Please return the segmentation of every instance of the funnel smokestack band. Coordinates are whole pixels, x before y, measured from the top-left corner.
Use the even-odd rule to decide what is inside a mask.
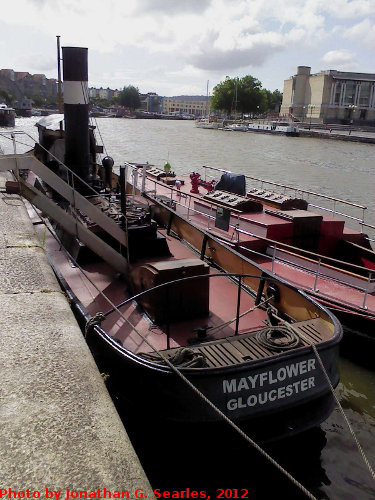
[[[91,181],[90,166],[89,141],[89,110],[88,87],[88,52],[87,48],[72,47],[62,47],[63,61],[64,99],[65,135],[66,146],[65,159],[66,164],[80,177],[87,182]]]

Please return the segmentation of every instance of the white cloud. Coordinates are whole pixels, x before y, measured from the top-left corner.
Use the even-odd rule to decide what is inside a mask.
[[[57,63],[57,59],[42,53],[36,53],[32,54],[24,55],[18,58],[17,63],[18,68],[27,67],[29,72],[33,73],[34,72],[39,73],[48,71],[56,69]]]
[[[261,66],[266,60],[277,52],[285,48],[285,43],[281,35],[273,33],[266,33],[251,35],[245,35],[236,39],[233,38],[227,46],[223,46],[218,33],[212,33],[207,36],[206,40],[201,43],[198,52],[190,56],[189,61],[195,66],[202,69],[219,71],[222,70],[232,70],[237,68]]]
[[[344,36],[349,38],[353,40],[357,40],[368,44],[372,49],[375,42],[375,22],[372,22],[368,19],[364,19],[364,20],[348,29],[344,32]]]
[[[138,0],[138,7],[137,12],[152,11],[164,13],[167,15],[183,13],[190,12],[200,13],[206,10],[212,0]]]
[[[340,19],[355,19],[360,17],[373,15],[375,12],[375,4],[374,0],[331,0],[328,2],[325,0],[315,0],[316,8],[328,14]]]
[[[352,70],[358,67],[355,54],[350,51],[346,50],[333,50],[324,54],[324,55],[321,59],[323,63],[330,65],[329,69],[346,70]]]
[[[357,63],[371,65],[371,49],[375,42],[375,29],[372,17],[375,13],[375,0],[220,0],[98,0],[60,0],[56,2],[44,0],[16,0],[0,11],[0,21],[25,32],[25,42],[17,53],[12,45],[12,56],[0,45],[0,60],[9,66],[11,60],[22,62],[28,71],[47,72],[51,66],[56,32],[60,34],[62,45],[88,46],[90,70],[96,81],[106,86],[112,82],[121,85],[129,82],[156,89],[159,84],[165,89],[172,89],[175,81],[176,86],[198,85],[199,80],[256,69],[256,74],[268,71],[267,78],[278,86],[289,73],[289,68],[307,62],[311,66],[323,63],[342,69],[355,69],[356,61],[351,51],[336,50],[335,47],[352,48],[347,43],[362,43],[365,50],[357,51],[362,60]],[[100,59],[102,67],[95,66],[94,56]],[[320,59],[320,53],[326,54]],[[147,71],[142,70],[147,64]]]

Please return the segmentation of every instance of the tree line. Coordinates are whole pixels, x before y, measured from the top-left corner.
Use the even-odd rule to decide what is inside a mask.
[[[214,87],[213,92],[213,96],[211,102],[211,109],[215,111],[223,111],[229,115],[238,113],[243,114],[261,114],[274,111],[278,112],[280,108],[282,100],[282,94],[279,90],[271,91],[262,88],[261,82],[257,79],[249,75],[239,78],[227,78]]]
[[[249,75],[239,78],[227,78],[214,87],[211,103],[211,110],[224,112],[229,115],[240,114],[261,114],[274,111],[279,111],[282,99],[282,94],[278,89],[272,92],[263,88],[261,82],[257,79]],[[133,85],[128,85],[123,88],[118,97],[111,99],[98,99],[90,100],[94,103],[103,107],[108,107],[114,104],[119,104],[129,108],[133,111],[141,106],[139,89]],[[55,99],[51,98],[46,99],[41,96],[30,96],[33,100],[36,106],[56,104]],[[7,90],[0,90],[0,100],[4,100],[9,105],[16,99]]]
[[[141,107],[141,103],[139,89],[133,85],[129,85],[124,87],[120,92],[118,97],[114,97],[110,99],[93,98],[89,99],[92,104],[105,108],[115,105],[120,105],[128,108],[133,111]]]
[[[257,79],[249,75],[242,78],[227,78],[214,87],[211,103],[211,110],[224,112],[229,115],[238,114],[262,114],[268,112],[278,112],[280,108],[282,100],[282,93],[278,90],[272,91],[262,88],[261,82]],[[124,86],[118,97],[114,99],[116,103],[134,110],[140,107],[139,89],[133,85]]]

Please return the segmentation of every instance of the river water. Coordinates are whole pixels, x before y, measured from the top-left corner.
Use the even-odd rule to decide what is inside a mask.
[[[168,159],[176,173],[187,174],[205,164],[318,192],[367,206],[365,221],[375,225],[375,170],[374,161],[375,145],[314,139],[196,129],[191,121],[130,120],[122,119],[96,119],[107,151],[118,165],[125,161],[142,162],[148,161],[161,167]],[[305,498],[294,486],[231,431],[225,428],[200,430],[156,427],[157,417],[152,408],[141,419],[124,409],[121,415],[154,488],[181,489],[186,488],[208,490],[214,499],[216,488],[248,490],[248,499]],[[375,497],[375,486],[339,410],[335,409],[331,415],[318,429],[298,437],[267,446],[268,451],[318,498],[367,500]],[[371,464],[375,465],[375,374],[358,359],[352,360],[341,355],[340,365],[341,381],[337,389],[340,401]],[[16,120],[16,128],[25,130],[36,137],[35,118]],[[11,143],[0,136],[0,145],[5,152],[11,152]],[[354,208],[350,214],[361,217],[361,212]],[[19,150],[26,151],[26,145]]]

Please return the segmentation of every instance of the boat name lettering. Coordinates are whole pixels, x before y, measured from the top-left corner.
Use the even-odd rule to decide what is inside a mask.
[[[309,377],[295,382],[286,386],[282,386],[267,392],[263,392],[256,394],[252,394],[247,397],[239,397],[234,399],[230,399],[227,403],[227,410],[233,410],[265,404],[269,402],[271,403],[276,400],[291,396],[300,392],[303,392],[315,386],[315,377]]]
[[[255,389],[257,387],[262,387],[267,383],[272,384],[280,382],[309,372],[316,369],[316,359],[310,357],[309,359],[281,367],[275,371],[270,370],[270,371],[259,373],[251,376],[243,377],[239,379],[223,380],[223,392],[228,393],[239,392],[243,390]]]

